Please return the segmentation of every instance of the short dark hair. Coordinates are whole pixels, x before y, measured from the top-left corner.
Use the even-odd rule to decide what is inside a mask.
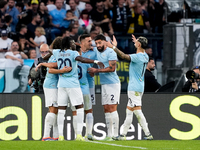
[[[32,20],[40,14],[37,13],[33,13],[32,18]]]
[[[6,1],[2,0],[0,2],[0,9],[4,7],[7,3]]]
[[[142,6],[143,5],[148,1],[146,0],[139,0],[139,2]]]
[[[68,28],[70,32],[71,32],[74,27],[76,24],[72,23],[71,23]]]
[[[21,7],[22,11],[24,8],[24,4],[21,2],[17,2],[15,6]]]
[[[86,38],[90,37],[90,35],[88,34],[83,34],[81,35],[79,41],[80,39],[80,42]]]
[[[64,27],[61,31],[62,35],[66,33],[66,31],[69,31],[69,29],[65,28]]]
[[[149,57],[149,63],[152,59],[153,60],[155,59],[153,57]]]
[[[28,28],[27,27],[25,24],[21,24],[20,29],[20,30],[24,28]]]
[[[101,40],[106,41],[106,39],[104,35],[100,34],[95,37],[95,42],[97,40]]]
[[[141,46],[144,50],[148,45],[148,41],[147,38],[143,37],[139,37],[138,40],[141,44]]]
[[[66,13],[70,13],[69,12],[73,14],[73,11],[69,9],[69,10],[66,11]]]
[[[4,19],[6,23],[10,22],[12,20],[12,16],[10,15],[6,15]]]

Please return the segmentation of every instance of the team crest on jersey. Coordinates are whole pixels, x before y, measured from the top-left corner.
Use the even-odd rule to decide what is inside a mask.
[[[4,91],[5,87],[5,70],[0,70],[0,93],[2,93]]]
[[[139,96],[139,92],[135,92],[135,96]]]

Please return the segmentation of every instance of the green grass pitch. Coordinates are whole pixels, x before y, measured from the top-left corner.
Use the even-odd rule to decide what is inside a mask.
[[[181,141],[175,140],[154,140],[150,141],[140,140],[133,140],[129,141],[91,141],[93,142],[87,141],[84,142],[80,141],[0,141],[0,150],[127,150],[131,149],[136,150],[199,150],[200,148],[200,141],[198,140]]]

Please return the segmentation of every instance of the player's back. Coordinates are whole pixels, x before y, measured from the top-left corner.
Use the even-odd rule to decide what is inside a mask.
[[[58,74],[52,74],[48,72],[49,68],[47,68],[47,71],[43,86],[43,87],[48,88],[57,88],[58,78]],[[53,55],[49,58],[48,63],[57,62],[55,57]]]
[[[80,87],[80,85],[78,79],[77,60],[76,62],[75,58],[80,55],[79,54],[77,51],[69,50],[70,49],[63,51],[58,50],[54,51],[53,50],[53,54],[57,60],[58,69],[62,69],[65,66],[72,67],[72,70],[70,72],[64,73],[59,75],[59,78],[58,87],[75,88]]]
[[[100,61],[104,64],[105,68],[109,67],[110,65],[109,66],[109,61],[116,60],[117,62],[118,58],[117,60],[117,55],[114,51],[113,49],[107,47],[105,51],[101,52],[98,51],[96,47],[95,46],[94,50],[97,54],[97,58],[99,62]],[[112,84],[119,83],[120,81],[115,68],[115,71],[114,72],[100,73],[99,72],[100,79],[100,83],[103,84]]]
[[[85,94],[90,94],[89,87],[89,85],[87,77],[88,73],[87,72],[88,68],[90,68],[90,65],[88,64],[82,63],[78,63],[78,70],[79,80],[82,92],[85,96]]]
[[[129,78],[128,91],[132,91],[143,92],[144,90],[144,75],[149,58],[147,54],[145,53],[138,53],[136,54],[132,54],[130,55],[131,59],[130,65],[129,68]]]

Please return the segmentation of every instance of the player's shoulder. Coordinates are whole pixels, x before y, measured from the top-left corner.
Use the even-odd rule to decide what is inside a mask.
[[[78,53],[78,51],[69,49],[68,48],[67,52],[74,53]]]
[[[97,51],[97,47],[93,47],[92,51],[96,52]]]
[[[111,48],[107,47],[105,51],[107,54],[116,54],[116,52]]]
[[[147,63],[149,59],[149,56],[145,53],[138,53],[137,56],[140,61]]]
[[[50,57],[48,62],[56,62],[57,61],[54,55],[50,55],[52,56]]]
[[[53,54],[56,54],[60,52],[60,49],[53,49],[52,53],[53,51]]]
[[[113,51],[113,49],[108,47],[105,49],[108,51]]]
[[[88,52],[91,53],[96,53],[97,48],[95,46],[94,48],[89,50]]]

